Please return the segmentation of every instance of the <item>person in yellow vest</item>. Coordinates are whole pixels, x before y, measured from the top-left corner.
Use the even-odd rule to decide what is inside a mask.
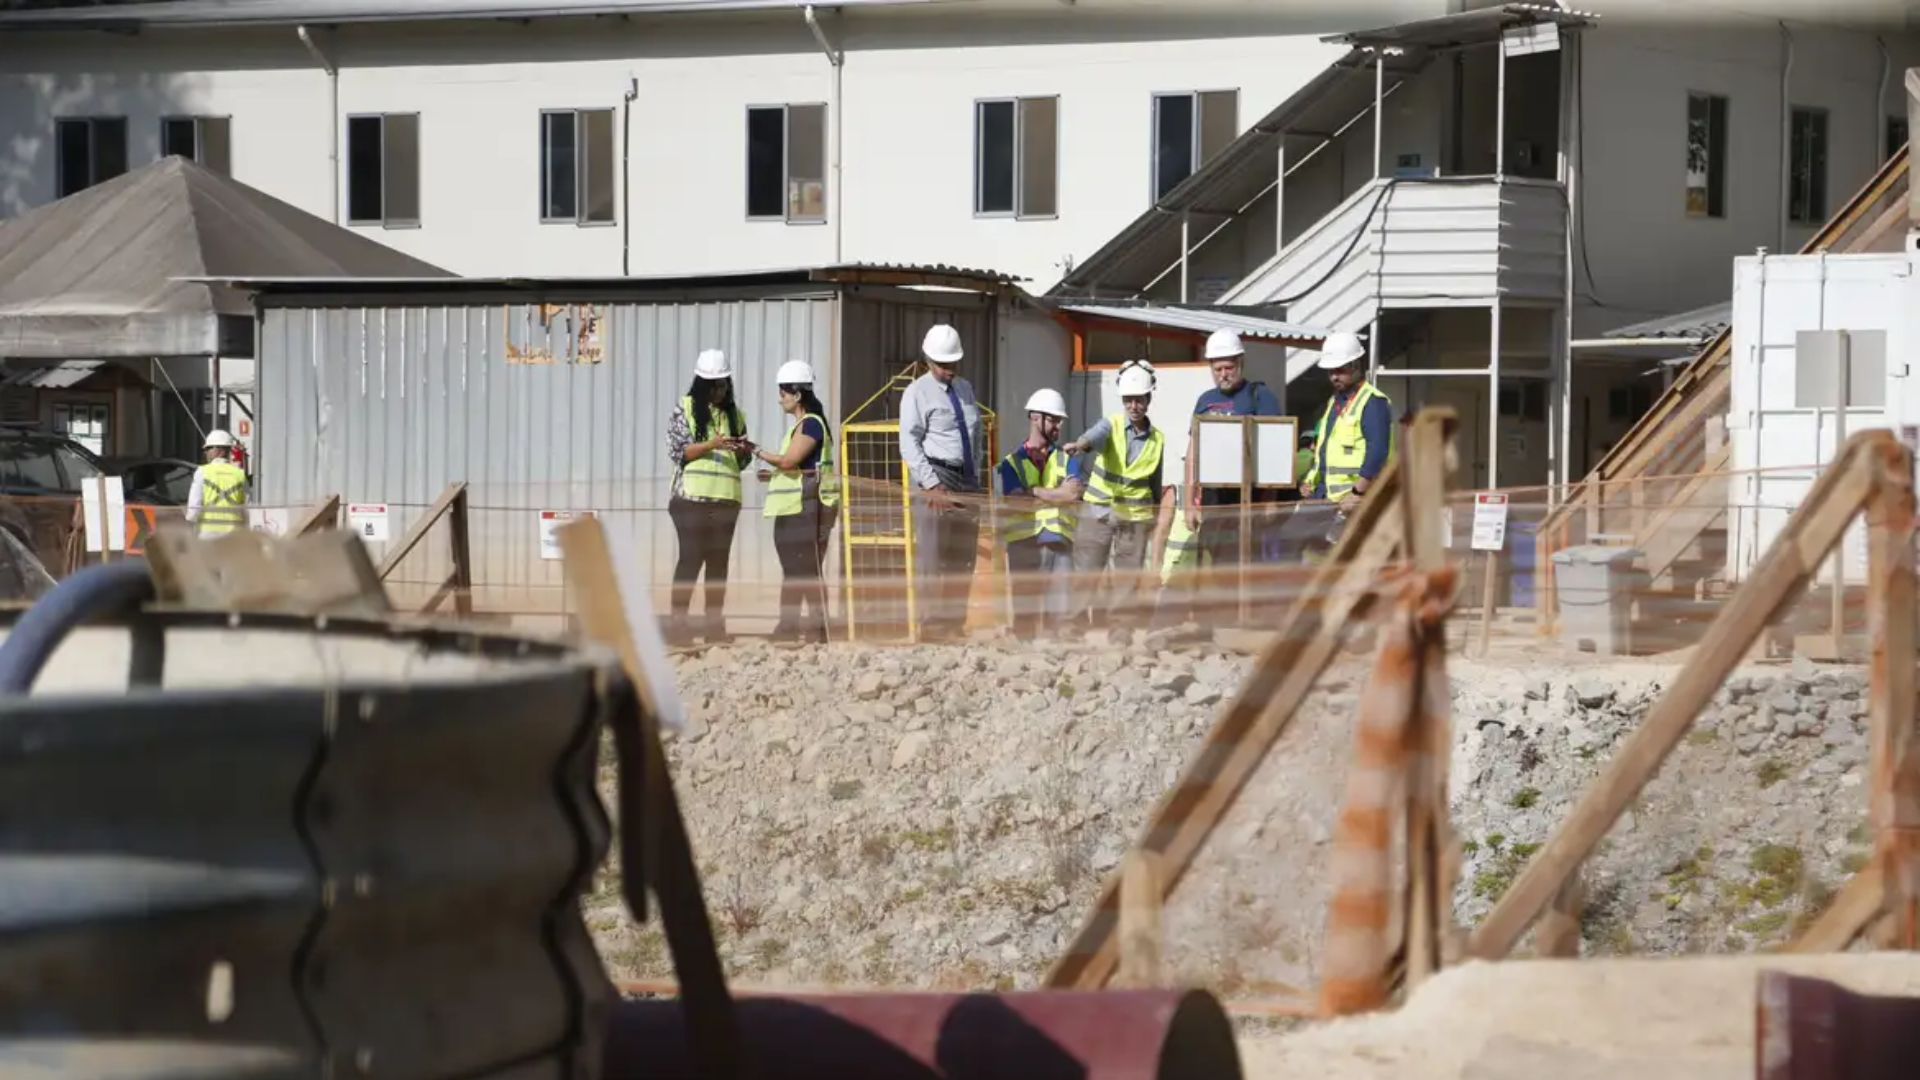
[[[1326,372],[1333,392],[1313,432],[1315,455],[1299,486],[1303,498],[1314,502],[1300,504],[1284,534],[1304,556],[1304,548],[1337,532],[1341,521],[1385,469],[1394,449],[1395,427],[1390,399],[1365,379],[1361,366],[1367,353],[1355,334],[1331,333],[1324,341],[1317,367]]]
[[[1073,455],[1090,454],[1082,517],[1077,527],[1074,545],[1074,570],[1084,597],[1075,601],[1076,615],[1102,622],[1147,622],[1135,608],[1141,580],[1148,566],[1159,566],[1165,534],[1158,526],[1162,505],[1169,505],[1174,491],[1161,483],[1165,435],[1151,423],[1148,413],[1156,380],[1150,363],[1130,360],[1118,371],[1117,384],[1123,410],[1099,420],[1065,449]],[[1099,597],[1098,577],[1111,564],[1109,606],[1104,618],[1094,614]]]
[[[1063,396],[1053,389],[1040,389],[1026,403],[1030,429],[1027,439],[1000,462],[997,471],[999,493],[1008,508],[1001,516],[1002,533],[1014,602],[1016,636],[1032,638],[1046,625],[1057,627],[1066,620],[1076,518],[1084,484],[1069,474],[1069,458],[1057,443],[1067,412]]]
[[[205,436],[203,448],[205,463],[196,469],[189,486],[186,520],[195,524],[199,534],[205,536],[219,535],[246,527],[247,475],[232,459],[237,442],[226,430],[214,429]]]
[[[1199,533],[1189,522],[1190,515],[1175,509],[1188,504],[1181,502],[1177,491],[1172,501],[1162,509],[1160,527],[1167,532],[1161,563],[1161,592],[1156,606],[1153,626],[1155,630],[1170,629],[1178,623],[1195,621],[1194,602],[1196,598],[1193,579],[1196,571],[1212,562]]]
[[[783,573],[778,621],[772,634],[776,640],[824,643],[828,640],[828,611],[822,569],[841,498],[833,441],[824,408],[813,388],[815,377],[811,364],[791,359],[776,371],[780,408],[793,420],[777,453],[757,448],[754,455],[765,467],[757,475],[768,485],[763,516],[772,520],[774,545]]]
[[[741,472],[755,447],[747,438],[746,423],[734,398],[730,363],[720,350],[708,349],[698,355],[691,387],[675,406],[668,423],[668,455],[674,466],[668,508],[679,546],[673,575],[667,638],[672,644],[686,644],[695,636],[689,613],[695,581],[705,574],[704,624],[699,634],[710,645],[728,641],[724,610],[730,554],[742,500]]]

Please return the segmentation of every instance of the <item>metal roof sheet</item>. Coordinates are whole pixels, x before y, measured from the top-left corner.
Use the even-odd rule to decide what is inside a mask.
[[[1598,18],[1596,14],[1569,9],[1556,4],[1509,3],[1502,5],[1397,24],[1380,28],[1326,36],[1323,41],[1363,48],[1403,48],[1436,49],[1485,42],[1514,27],[1546,23],[1572,28],[1588,25]]]
[[[1732,302],[1728,301],[1604,331],[1600,336],[1609,339],[1668,338],[1679,340],[1707,341],[1731,326]]]
[[[804,0],[501,0],[213,0],[173,0],[169,2],[149,2],[0,12],[0,26],[49,29],[117,29],[150,26],[226,26],[365,23],[475,19],[521,19],[716,12],[799,10],[806,6]],[[894,6],[909,4],[970,2],[966,0],[825,0],[818,6],[835,8]]]
[[[1289,343],[1323,341],[1331,331],[1323,328],[1309,327],[1225,309],[1088,303],[1062,303],[1060,309],[1071,313],[1156,326],[1210,333],[1220,329],[1232,329],[1244,337]]]
[[[381,277],[271,276],[182,276],[177,281],[220,285],[260,294],[353,295],[357,297],[470,294],[612,294],[737,288],[742,289],[818,284],[884,284],[992,292],[1017,289],[1024,278],[998,271],[938,264],[905,264],[857,262],[819,266],[648,276]]]
[[[0,385],[44,389],[62,389],[69,388],[85,380],[101,367],[105,362],[100,360],[67,360],[48,366],[19,366],[7,368],[0,378]]]

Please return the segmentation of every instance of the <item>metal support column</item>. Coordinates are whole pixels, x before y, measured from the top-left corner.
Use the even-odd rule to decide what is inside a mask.
[[[1497,461],[1499,454],[1499,391],[1501,378],[1502,320],[1502,306],[1497,296],[1490,308],[1488,443],[1486,483],[1485,488],[1491,490],[1497,488]]]
[[[1384,59],[1384,48],[1375,52],[1375,89],[1373,109],[1374,131],[1374,180],[1382,178],[1383,138]]]
[[[1565,158],[1563,181],[1566,193],[1564,283],[1564,336],[1565,340],[1564,375],[1557,388],[1562,421],[1558,432],[1561,485],[1572,483],[1571,432],[1573,424],[1572,343],[1575,337],[1575,269],[1574,246],[1580,225],[1578,191],[1581,166],[1581,130],[1583,122],[1580,88],[1583,77],[1582,40],[1580,34],[1570,34],[1562,42],[1562,64],[1570,69],[1563,82],[1563,115],[1568,117],[1564,136]]]
[[[1180,270],[1179,293],[1181,304],[1190,303],[1190,276],[1189,257],[1191,249],[1190,240],[1190,214],[1183,210],[1181,217],[1180,239],[1181,249],[1179,266]]]

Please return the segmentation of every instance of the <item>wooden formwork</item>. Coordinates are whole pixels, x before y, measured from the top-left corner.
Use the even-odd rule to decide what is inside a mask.
[[[1452,413],[1436,409],[1419,413],[1404,459],[1391,466],[1310,588],[1281,621],[1278,634],[1096,902],[1047,980],[1049,987],[1103,987],[1123,963],[1132,984],[1156,975],[1158,943],[1151,937],[1159,906],[1175,889],[1339,648],[1347,624],[1385,595],[1392,597],[1373,674],[1358,706],[1355,770],[1336,835],[1335,888],[1328,916],[1328,947],[1317,1011],[1325,1016],[1381,1006],[1396,983],[1415,984],[1455,958],[1505,959],[1538,919],[1537,952],[1543,956],[1577,956],[1583,886],[1577,870],[1662,764],[1771,621],[1800,595],[1857,514],[1866,513],[1870,530],[1872,670],[1870,688],[1874,857],[1792,949],[1798,952],[1840,950],[1873,926],[1881,946],[1920,948],[1920,739],[1916,739],[1915,501],[1912,453],[1887,431],[1866,431],[1851,438],[1743,586],[1723,606],[1701,647],[1471,935],[1455,932],[1451,911],[1460,853],[1447,816],[1448,719],[1444,619],[1454,581],[1438,531],[1451,461]],[[1394,823],[1405,824],[1406,873],[1393,882],[1387,848]],[[1389,940],[1394,906],[1404,914],[1400,941]]]

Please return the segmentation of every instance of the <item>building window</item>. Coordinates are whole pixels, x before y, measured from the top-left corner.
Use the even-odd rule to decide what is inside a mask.
[[[1233,141],[1237,133],[1237,90],[1163,94],[1153,97],[1153,199],[1157,203],[1189,176],[1197,171]]]
[[[1909,143],[1909,126],[1906,117],[1888,117],[1886,121],[1883,161],[1889,160]]]
[[[545,223],[603,224],[615,221],[616,168],[613,111],[609,109],[544,111],[541,115],[541,220]]]
[[[1797,108],[1791,109],[1790,130],[1790,164],[1789,215],[1791,222],[1822,225],[1827,219],[1828,115],[1825,109]]]
[[[1726,213],[1727,129],[1728,98],[1722,96],[1690,92],[1687,105],[1686,182],[1686,214],[1693,217],[1724,218]]]
[[[816,104],[749,107],[747,115],[747,218],[810,224],[826,220],[826,105]]]
[[[1058,118],[1058,97],[1039,97],[976,102],[976,153],[975,214],[983,216],[1012,216],[1018,218],[1048,218],[1057,216]]]
[[[124,117],[67,118],[56,121],[56,196],[63,198],[126,172],[128,153],[127,121]]]
[[[416,226],[420,223],[420,122],[418,114],[355,115],[347,118],[348,223],[353,225]]]
[[[183,156],[218,174],[231,175],[230,150],[230,119],[225,117],[167,117],[161,121],[161,156]]]

